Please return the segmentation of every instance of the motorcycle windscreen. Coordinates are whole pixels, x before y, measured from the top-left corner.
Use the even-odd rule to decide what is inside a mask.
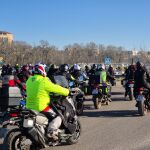
[[[68,88],[69,86],[69,84],[67,80],[64,76],[60,75],[56,75],[55,77],[54,75],[54,79],[55,83],[63,87]]]

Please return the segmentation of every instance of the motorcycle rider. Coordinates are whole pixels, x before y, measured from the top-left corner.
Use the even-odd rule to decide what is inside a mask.
[[[107,86],[106,91],[105,91],[107,94],[109,98],[109,101],[111,101],[110,96],[111,98],[111,87],[112,86],[108,85],[108,80],[106,79],[110,78],[108,79],[114,78],[106,71],[105,66],[104,64],[100,64],[98,67],[97,72],[96,70],[95,75],[99,75],[100,77],[100,84]]]
[[[54,64],[52,64],[49,69],[47,73],[47,77],[51,80],[53,80],[53,76],[57,74],[58,72],[58,67]]]
[[[2,75],[1,73],[2,77],[6,75],[12,75],[13,73],[13,69],[11,65],[9,64],[5,65],[5,63],[2,67]]]
[[[88,65],[86,65],[85,68],[86,75],[89,76],[90,69]]]
[[[60,64],[58,75],[66,76],[64,77],[69,81],[75,81],[75,79],[69,72],[69,66],[66,64],[62,64],[61,66]]]
[[[115,75],[113,66],[110,64],[108,70],[109,74],[112,76],[114,76]]]
[[[77,80],[79,80],[82,75],[83,79],[84,80],[88,80],[88,78],[84,72],[82,70],[81,72],[81,68],[78,64],[74,64],[73,69],[72,76]]]
[[[134,96],[136,99],[137,93],[137,89],[142,87],[143,88],[150,89],[150,75],[147,69],[142,62],[138,61],[136,64],[136,69],[134,77],[134,82],[135,80],[134,85]],[[136,106],[137,108],[137,104],[138,104],[137,102]]]
[[[107,72],[107,81],[111,83],[112,86],[116,85],[115,76],[114,69],[112,65],[110,64],[108,69]]]
[[[2,67],[2,71],[1,75],[2,77],[6,75],[7,75],[7,67],[5,63]]]
[[[87,93],[87,83],[85,82],[84,81],[90,80],[89,79],[86,74],[82,71],[80,66],[78,64],[74,64],[73,66],[73,70],[72,75],[75,79],[75,83],[79,84],[78,85],[82,83],[83,82],[84,82],[82,85],[82,87],[80,89],[85,93]]]
[[[69,92],[69,90],[58,85],[52,83],[46,75],[45,66],[47,66],[42,64],[38,64],[34,66],[34,75],[29,78],[26,83],[27,98],[26,107],[29,109],[35,110],[39,112],[44,112],[48,113],[54,118],[50,123],[48,129],[48,137],[52,138],[55,140],[59,139],[58,138],[59,127],[60,127],[62,121],[61,117],[56,115],[56,114],[53,110],[50,105],[50,93],[54,93],[65,96],[68,96]]]
[[[126,83],[125,88],[125,99],[127,97],[128,89],[128,81],[132,80],[133,81],[134,81],[135,67],[132,63],[127,69],[125,73],[125,79]]]
[[[27,65],[23,65],[20,72],[19,72],[17,76],[18,76],[19,80],[23,83],[26,83],[27,79],[32,75],[29,71],[29,66]]]
[[[93,64],[91,67],[91,70],[89,72],[89,76],[92,75],[94,75],[97,69],[97,64]]]
[[[15,72],[15,74],[18,74],[20,70],[19,64],[17,64],[14,66]]]

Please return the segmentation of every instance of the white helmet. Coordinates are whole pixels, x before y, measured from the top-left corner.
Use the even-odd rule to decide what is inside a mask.
[[[102,64],[102,69],[106,70],[105,69],[105,65],[103,64]]]
[[[78,64],[74,64],[74,70],[79,70],[77,71],[81,70],[81,68]]]

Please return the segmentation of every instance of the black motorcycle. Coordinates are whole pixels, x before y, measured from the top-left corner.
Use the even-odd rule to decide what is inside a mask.
[[[71,95],[73,99],[77,114],[78,115],[82,115],[83,114],[84,106],[85,95],[83,91],[78,87],[80,87],[79,82],[77,86],[77,83],[76,85],[73,81],[69,83],[70,91],[71,91]],[[80,84],[82,84],[81,82]]]
[[[138,113],[142,116],[146,115],[147,113],[150,109],[150,90],[142,88],[137,88],[136,90],[135,88],[136,98],[137,104],[136,105],[138,108]]]
[[[109,105],[109,104],[111,101],[111,100],[107,92],[106,92],[108,88],[107,85],[93,84],[92,87],[93,87],[92,94],[92,98],[94,105],[95,109],[99,109],[103,103],[104,104]]]
[[[56,99],[57,97],[57,101],[51,103],[51,106],[56,113],[62,118],[62,123],[60,128],[59,129],[58,139],[59,140],[55,141],[47,136],[47,129],[49,124],[52,120],[54,118],[52,118],[47,114],[43,112],[40,113],[35,111],[20,107],[12,107],[6,112],[4,117],[2,118],[6,118],[2,125],[3,128],[6,128],[8,126],[16,126],[16,128],[9,130],[4,139],[4,149],[11,150],[32,150],[46,148],[50,146],[53,146],[58,145],[65,141],[65,142],[69,144],[73,144],[77,143],[80,137],[81,131],[81,126],[77,116],[76,113],[75,107],[72,99],[69,97],[64,98],[59,96],[55,96]]]
[[[134,81],[135,80],[128,80],[125,86],[125,96],[128,96],[130,101],[132,101],[134,97],[133,95]]]
[[[81,115],[83,112],[84,106],[83,102],[84,103],[85,96],[84,92],[82,92],[81,88],[84,83],[84,81],[77,81],[79,82],[73,81],[68,81],[65,76],[60,75],[56,75],[52,78],[54,78],[53,81],[54,79],[54,83],[58,84],[66,88],[70,89],[71,93],[71,95],[70,95],[73,100],[77,115]]]

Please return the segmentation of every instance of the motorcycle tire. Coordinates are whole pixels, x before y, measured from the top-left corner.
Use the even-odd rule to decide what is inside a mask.
[[[108,101],[106,101],[106,105],[109,105],[111,103]]]
[[[76,144],[79,140],[81,135],[81,131],[82,131],[81,125],[79,120],[77,120],[77,126],[75,131],[72,136],[68,138],[66,142],[68,143],[66,144],[73,145],[71,144]]]
[[[144,101],[139,101],[138,104],[138,112],[141,116],[145,116],[146,113]]]
[[[83,114],[84,106],[83,102],[78,102],[77,105],[77,111],[76,109],[77,115],[82,115]]]
[[[129,100],[132,101],[133,99],[133,91],[132,87],[129,91]]]
[[[20,132],[22,131],[15,131],[17,132],[11,131],[13,132],[9,132],[9,133],[5,138],[3,144],[3,149],[6,150],[19,150],[17,149],[22,150],[36,150],[34,149],[38,150],[40,149],[35,143],[31,145],[21,145],[21,143],[19,143],[24,141],[19,141],[19,139],[23,139],[23,138],[31,140],[29,139],[31,138],[28,138],[24,135]]]
[[[95,109],[99,109],[101,106],[101,101],[100,103],[99,98],[94,98],[93,100]]]

